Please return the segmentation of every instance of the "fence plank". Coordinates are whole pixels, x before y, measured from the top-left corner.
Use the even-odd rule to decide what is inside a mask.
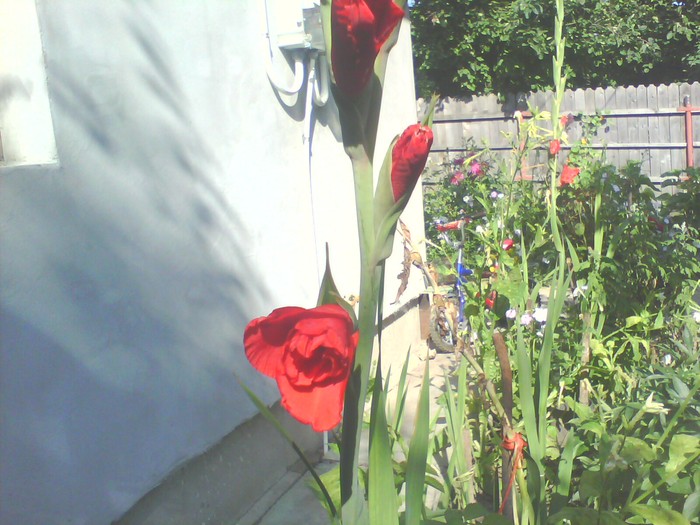
[[[660,142],[661,131],[660,126],[660,121],[659,117],[651,115],[648,117],[649,135],[649,143],[656,143]],[[658,96],[658,86],[649,86],[647,89],[647,102],[648,106],[651,111],[658,111],[659,107]],[[661,160],[661,155],[657,153],[653,155],[650,154],[650,173],[652,177],[662,173]]]
[[[638,127],[638,141],[644,143],[650,143],[649,132],[649,118],[646,116],[641,116],[637,119]],[[651,177],[652,172],[651,167],[651,152],[649,148],[647,148],[641,151],[641,172]],[[636,88],[637,94],[637,107],[649,111],[650,108],[647,97],[647,86],[640,86]]]
[[[625,143],[639,143],[639,124],[640,116],[630,116],[625,118],[627,125],[627,129],[628,135]],[[625,89],[626,109],[639,109],[639,102],[637,96],[637,91],[636,87],[628,87]],[[642,157],[642,148],[631,148],[626,150],[629,156],[629,161],[633,161],[641,163]]]
[[[700,167],[700,114],[693,114],[693,129],[694,151],[694,167]],[[690,98],[691,106],[700,108],[700,83],[696,83],[692,84],[691,89]]]
[[[606,87],[604,90],[602,112],[606,113],[615,108],[615,89],[611,87]],[[614,119],[609,118],[607,121],[608,123],[605,142],[608,144],[618,142],[617,123]],[[618,151],[615,150],[608,152],[607,157],[610,163],[615,165],[619,165],[619,156]]]
[[[666,137],[670,138],[670,116],[663,116],[658,117],[659,123],[659,135],[656,139],[660,142]],[[657,100],[658,102],[659,108],[669,108],[670,98],[667,86],[663,84],[658,86],[657,92],[658,96]],[[672,160],[670,150],[666,150],[659,158],[659,173],[663,173],[672,170]]]
[[[684,118],[680,112],[678,115],[670,117],[670,141],[676,143],[685,141]],[[673,170],[685,168],[685,149],[675,148],[671,150],[671,165]],[[668,86],[669,96],[669,107],[677,109],[682,105],[682,100],[680,96],[679,84],[671,84]]]
[[[620,117],[615,119],[615,122],[617,131],[616,144],[624,144],[629,142],[628,117]],[[615,109],[627,109],[627,90],[623,87],[619,87],[615,89]],[[630,158],[629,151],[621,149],[618,153],[618,158],[619,166],[623,166],[626,165]]]

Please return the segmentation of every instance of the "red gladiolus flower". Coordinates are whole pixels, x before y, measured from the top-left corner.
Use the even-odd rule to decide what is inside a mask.
[[[511,239],[506,239],[502,241],[502,249],[506,251],[507,251],[513,248],[514,244],[514,241]]]
[[[391,183],[394,200],[397,201],[403,196],[411,193],[425,166],[433,140],[433,133],[430,127],[417,124],[408,127],[399,138],[393,148],[392,153]]]
[[[315,431],[329,430],[337,426],[341,419],[344,396],[347,383],[353,364],[358,337],[349,314],[340,305],[330,304],[307,310],[299,307],[285,307],[274,310],[269,316],[255,319],[249,323],[244,332],[244,345],[247,358],[258,371],[276,380],[280,391],[282,404],[289,413],[302,423],[310,424]]]
[[[551,156],[555,155],[559,152],[561,148],[561,144],[559,139],[555,139],[550,142],[549,148],[549,152]]]
[[[381,48],[404,15],[404,11],[391,0],[333,0],[331,12],[332,52],[332,66],[336,84],[343,93],[350,97],[358,97],[371,79],[375,60]]]
[[[498,293],[494,290],[495,291],[491,291],[487,298],[485,300],[485,304],[487,309],[492,311],[494,307],[498,296]]]
[[[574,122],[574,115],[570,113],[569,114],[563,115],[560,118],[560,125],[564,128],[565,128],[570,124]]]
[[[580,168],[576,167],[573,167],[567,164],[563,168],[561,173],[560,182],[560,186],[571,184],[576,178],[580,172]]]

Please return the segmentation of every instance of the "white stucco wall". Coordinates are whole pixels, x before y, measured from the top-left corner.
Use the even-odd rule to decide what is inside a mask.
[[[247,321],[285,304],[314,305],[324,241],[330,241],[334,272],[342,293],[357,293],[356,237],[350,166],[333,131],[333,105],[317,113],[310,174],[307,145],[302,144],[302,104],[286,110],[267,80],[263,57],[266,46],[260,0],[221,0],[132,2],[125,0],[37,0],[58,163],[0,168],[0,488],[0,525],[103,524],[117,518],[177,465],[207,449],[256,412],[234,380],[235,371],[269,403],[278,398],[274,382],[261,377],[248,365],[242,350],[242,333]],[[408,26],[389,64],[387,99],[377,152],[382,156],[391,137],[416,120]],[[423,233],[419,194],[409,206],[408,223],[417,238]],[[387,297],[394,298],[399,261],[389,263]],[[422,286],[416,275],[406,301]]]

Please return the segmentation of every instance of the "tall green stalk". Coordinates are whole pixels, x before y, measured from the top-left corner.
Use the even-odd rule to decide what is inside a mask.
[[[346,146],[346,150],[351,159],[353,168],[361,263],[360,294],[358,317],[359,340],[356,352],[354,367],[348,384],[343,419],[340,465],[342,515],[346,523],[367,523],[368,516],[364,494],[359,485],[359,455],[364,407],[367,394],[371,360],[374,338],[380,276],[380,270],[371,259],[374,250],[373,191],[373,166],[367,150],[361,144],[350,147]]]
[[[521,485],[521,492],[528,490],[533,509],[523,508],[523,521],[539,525],[546,523],[548,514],[547,503],[547,485],[544,462],[546,456],[548,419],[547,404],[550,388],[551,363],[556,328],[563,306],[569,279],[566,278],[566,255],[563,238],[560,229],[557,211],[558,183],[558,169],[556,156],[552,155],[549,160],[549,211],[548,220],[554,245],[557,251],[557,263],[551,283],[547,317],[542,344],[536,364],[536,374],[534,378],[534,389],[532,382],[533,363],[525,344],[522,327],[518,328],[516,361],[518,366],[518,376],[521,407],[528,444],[529,453],[527,486]],[[554,31],[555,53],[553,60],[553,72],[554,94],[551,110],[551,120],[554,140],[561,140],[562,130],[560,119],[560,112],[566,81],[562,73],[564,61],[565,41],[563,34],[564,6],[563,0],[556,0],[556,14]]]

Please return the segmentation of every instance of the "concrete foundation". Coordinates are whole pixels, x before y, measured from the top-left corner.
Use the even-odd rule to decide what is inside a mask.
[[[209,525],[236,524],[255,504],[258,499],[286,476],[298,461],[298,457],[289,444],[263,416],[258,415],[240,426],[216,445],[201,455],[189,461],[168,476],[162,483],[147,494],[121,518],[114,525]],[[322,448],[322,435],[311,431],[309,427],[296,422],[278,403],[271,410],[313,462],[318,461]],[[297,468],[296,478],[301,475],[301,469]]]

